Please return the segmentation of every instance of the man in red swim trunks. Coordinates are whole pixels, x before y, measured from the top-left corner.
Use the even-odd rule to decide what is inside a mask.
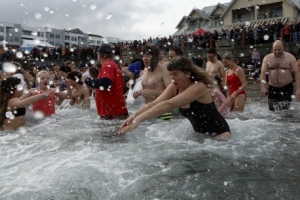
[[[109,44],[102,44],[99,48],[97,54],[98,60],[102,65],[99,72],[97,79],[86,78],[85,84],[90,87],[96,89],[95,98],[96,105],[98,113],[102,119],[126,119],[128,116],[128,112],[126,107],[126,103],[123,94],[124,83],[123,76],[120,69],[114,61],[113,59],[114,57],[112,49]]]

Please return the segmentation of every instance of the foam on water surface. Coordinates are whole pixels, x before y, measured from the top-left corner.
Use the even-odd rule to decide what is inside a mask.
[[[58,110],[56,115],[43,119],[29,119],[25,131],[12,131],[2,132],[0,136],[0,196],[4,199],[175,199],[253,199],[266,199],[283,198],[288,199],[299,196],[299,162],[300,139],[299,112],[292,111],[278,112],[270,112],[264,102],[257,103],[249,99],[244,113],[235,114],[228,120],[232,133],[232,138],[228,141],[218,142],[202,134],[194,133],[188,120],[178,117],[169,122],[155,119],[144,122],[136,129],[124,135],[116,135],[122,122],[100,120],[96,113],[95,105],[88,111],[77,109],[66,109]]]

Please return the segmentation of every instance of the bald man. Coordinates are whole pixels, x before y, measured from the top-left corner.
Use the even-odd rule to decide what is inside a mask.
[[[288,110],[290,103],[292,99],[293,91],[293,87],[292,70],[295,74],[296,86],[296,90],[295,95],[298,100],[300,100],[300,75],[297,62],[294,56],[289,53],[284,51],[283,43],[279,39],[273,43],[273,53],[266,55],[263,60],[261,71],[261,92],[262,96],[268,95],[268,100],[269,110],[273,111],[276,110]],[[266,73],[270,74],[269,75],[269,87],[267,90],[266,83]]]

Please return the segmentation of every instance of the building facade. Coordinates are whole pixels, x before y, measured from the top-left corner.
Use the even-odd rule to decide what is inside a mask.
[[[0,45],[5,46],[22,46],[22,40],[29,40],[40,41],[44,44],[48,43],[56,47],[63,46],[68,46],[72,47],[79,46],[83,47],[90,46],[95,46],[103,44],[104,39],[101,35],[89,34],[85,33],[79,29],[68,30],[62,29],[58,29],[43,27],[31,27],[23,26],[19,24],[4,22],[0,22]]]
[[[229,30],[238,26],[243,27],[253,27],[257,25],[262,25],[270,23],[278,19],[284,24],[286,24],[296,20],[300,18],[300,0],[242,0],[244,1],[236,0],[232,0],[231,2],[222,4],[218,3],[217,5],[205,7],[202,10],[194,8],[188,16],[184,16],[180,21],[176,27],[177,31],[173,34],[176,35],[183,33],[186,34],[190,34],[196,31],[201,28],[206,31],[212,32],[215,30],[219,31],[222,29]]]

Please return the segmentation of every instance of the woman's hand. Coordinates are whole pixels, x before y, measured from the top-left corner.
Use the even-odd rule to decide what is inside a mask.
[[[128,132],[132,130],[138,126],[141,122],[140,123],[137,119],[136,121],[136,118],[134,114],[130,116],[124,121],[119,130],[119,134],[124,134],[122,133]]]

